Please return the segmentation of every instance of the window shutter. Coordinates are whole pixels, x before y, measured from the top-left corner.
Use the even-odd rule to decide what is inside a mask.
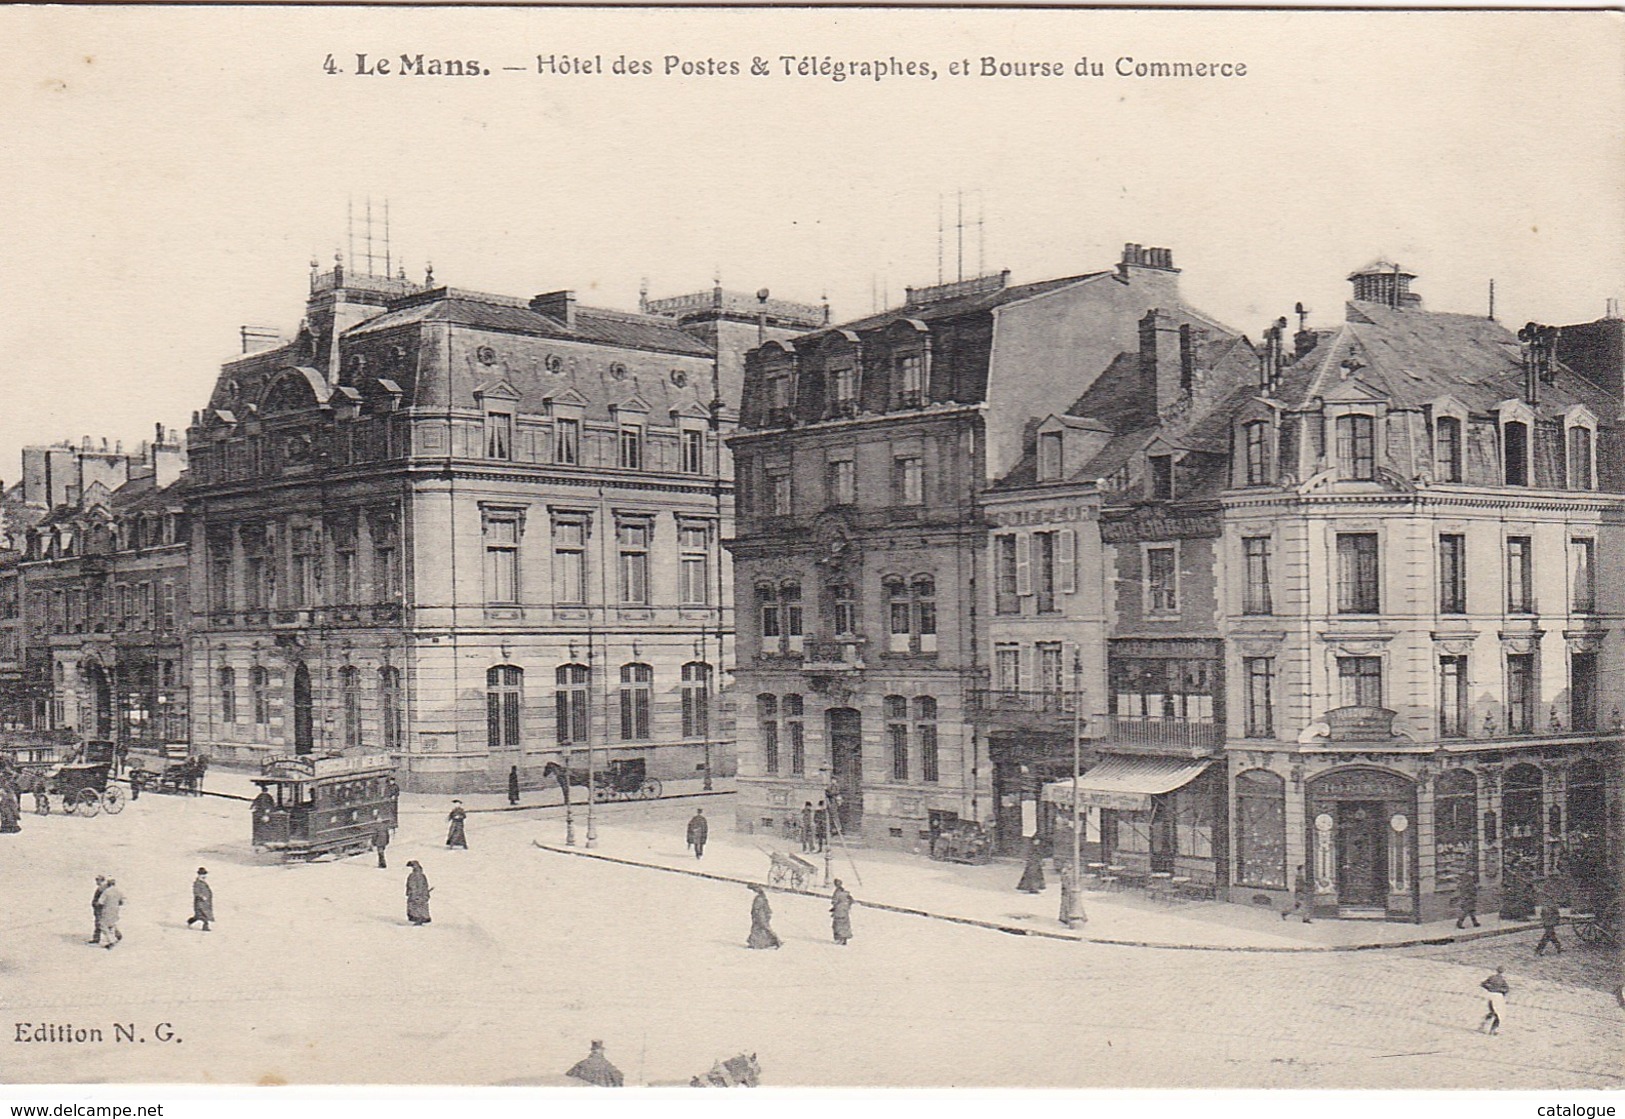
[[[1016,588],[1018,596],[1029,596],[1033,594],[1031,571],[1032,539],[1030,533],[1023,532],[1016,535]]]
[[[1058,588],[1061,593],[1070,594],[1077,591],[1076,566],[1076,531],[1071,529],[1063,529],[1058,532],[1057,548]]]
[[[1018,657],[1018,690],[1022,692],[1031,692],[1035,690],[1033,681],[1034,671],[1034,664],[1037,658],[1036,649],[1030,645],[1019,650]],[[1023,539],[1027,538],[1024,534]]]

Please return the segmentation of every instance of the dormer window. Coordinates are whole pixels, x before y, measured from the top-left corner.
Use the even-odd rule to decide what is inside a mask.
[[[500,411],[488,410],[484,416],[486,457],[495,459],[510,460],[513,456],[513,417],[511,413]]]
[[[855,368],[848,366],[832,368],[828,373],[829,400],[831,412],[837,415],[845,413],[856,403],[857,393],[857,377]]]
[[[1508,486],[1527,486],[1529,482],[1529,428],[1527,424],[1517,421],[1509,421],[1503,425],[1504,483]]]
[[[1173,465],[1173,455],[1153,455],[1148,457],[1148,475],[1151,500],[1172,500],[1174,496]]]
[[[1569,426],[1566,431],[1567,469],[1568,488],[1579,490],[1591,490],[1595,488],[1594,461],[1594,443],[1592,430],[1587,426]]]
[[[773,414],[782,414],[789,411],[791,400],[791,378],[787,371],[774,371],[768,375],[766,386],[768,407]]]
[[[1040,433],[1038,444],[1037,472],[1038,480],[1044,482],[1060,480],[1063,473],[1063,433],[1058,431]]]
[[[691,474],[704,474],[704,432],[697,428],[686,428],[681,431],[679,453],[680,463],[679,468],[682,473]]]
[[[1337,449],[1340,477],[1345,480],[1373,480],[1375,471],[1374,418],[1368,415],[1345,415],[1337,419]]]
[[[1247,423],[1243,427],[1246,461],[1246,484],[1250,486],[1263,485],[1269,483],[1269,425],[1264,421],[1260,420]]]
[[[1444,482],[1462,482],[1462,421],[1457,417],[1442,416],[1435,423],[1435,434],[1436,472],[1438,480]]]
[[[624,469],[637,470],[642,468],[643,430],[640,425],[622,425],[619,434],[619,466]]]
[[[918,406],[924,402],[924,357],[919,352],[900,356],[897,362],[897,389],[899,406]]]
[[[577,465],[579,461],[579,421],[572,418],[559,418],[554,422],[554,463],[564,465]]]

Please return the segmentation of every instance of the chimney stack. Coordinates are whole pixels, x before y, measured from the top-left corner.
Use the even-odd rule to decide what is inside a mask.
[[[1140,349],[1139,355],[1142,391],[1151,402],[1153,414],[1159,414],[1182,397],[1184,379],[1181,359],[1180,328],[1164,310],[1153,308],[1141,319],[1139,325]]]
[[[530,310],[549,316],[563,323],[567,329],[575,330],[576,324],[576,295],[571,289],[536,295],[530,302]]]

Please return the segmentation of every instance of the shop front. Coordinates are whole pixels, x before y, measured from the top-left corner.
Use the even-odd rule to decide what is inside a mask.
[[[1418,916],[1416,850],[1417,790],[1414,781],[1398,773],[1369,766],[1351,766],[1329,770],[1311,779],[1306,785],[1307,849],[1310,858],[1316,916],[1415,920]]]

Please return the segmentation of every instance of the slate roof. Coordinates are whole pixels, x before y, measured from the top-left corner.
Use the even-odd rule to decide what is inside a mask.
[[[1063,287],[1109,275],[1109,271],[1093,272],[1006,287],[927,303],[894,308],[811,332],[798,338],[814,341],[837,331],[858,332],[875,329],[896,321],[915,320],[927,323],[975,313],[990,311],[999,306],[1046,293]]]

